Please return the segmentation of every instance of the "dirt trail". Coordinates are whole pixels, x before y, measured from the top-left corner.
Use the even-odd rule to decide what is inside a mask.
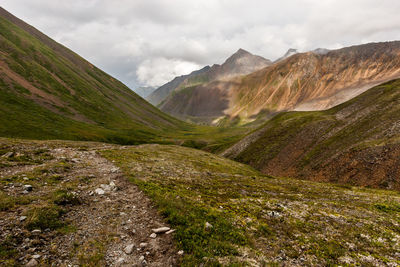
[[[30,177],[31,173],[25,172],[52,166],[61,162],[69,165],[61,174],[59,170],[57,175],[63,178],[57,185],[49,185],[45,177],[38,177],[39,181],[27,181],[8,183],[1,189],[5,194],[15,197],[28,195],[34,199],[33,203],[16,207],[7,211],[0,212],[0,225],[1,239],[5,240],[13,236],[13,243],[18,253],[13,256],[19,258],[15,261],[20,264],[26,264],[34,258],[40,256],[36,261],[39,265],[73,266],[82,264],[116,266],[177,266],[178,255],[172,240],[173,234],[160,234],[154,238],[150,237],[154,228],[167,226],[150,201],[135,185],[128,181],[121,171],[110,162],[100,156],[97,150],[112,147],[107,145],[98,145],[83,149],[76,147],[58,147],[48,148],[46,143],[33,147],[27,144],[11,147],[12,151],[25,155],[33,149],[45,149],[51,155],[51,159],[41,164],[34,165],[8,166],[0,168],[1,181]],[[63,216],[62,220],[71,224],[74,230],[61,234],[56,231],[45,230],[38,234],[34,234],[23,226],[25,222],[20,220],[32,206],[42,205],[43,199],[47,199],[57,189],[66,189],[70,189],[81,200],[81,204],[66,207],[67,211]],[[32,192],[23,192],[24,184],[28,182],[34,186]]]

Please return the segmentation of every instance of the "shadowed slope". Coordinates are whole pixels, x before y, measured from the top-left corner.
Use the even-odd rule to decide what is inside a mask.
[[[380,85],[371,89],[359,96],[327,111],[313,112],[290,112],[281,114],[265,124],[262,128],[248,136],[223,153],[226,156],[251,165],[268,174],[316,180],[395,189],[400,191],[400,79]]]

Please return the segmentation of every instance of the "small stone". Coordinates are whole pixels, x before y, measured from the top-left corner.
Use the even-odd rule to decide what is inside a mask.
[[[27,216],[22,216],[19,218],[19,222],[20,220],[21,222],[27,219]]]
[[[145,260],[142,261],[142,266],[147,266],[147,261]]]
[[[129,244],[131,245],[126,246],[124,250],[126,254],[131,254],[133,252],[134,244]]]
[[[183,249],[182,251],[181,249],[180,252],[179,250],[177,254],[179,255],[183,255],[184,253]]]
[[[35,229],[31,232],[34,234],[38,234],[42,232],[40,229]]]
[[[208,229],[214,228],[213,227],[210,223],[206,222],[205,224],[205,228]]]
[[[140,256],[139,259],[140,263],[141,262],[145,260],[145,257],[144,256]]]
[[[125,263],[125,259],[122,257],[121,257],[117,259],[116,264],[118,266],[124,263]]]
[[[175,229],[172,229],[168,231],[164,234],[168,234],[167,235],[172,233],[176,231]]]
[[[31,257],[34,259],[38,259],[42,256],[38,254],[34,255]]]
[[[153,232],[157,234],[164,233],[170,230],[170,228],[168,227],[159,227],[161,228],[152,229]]]
[[[102,184],[100,185],[103,190],[108,192],[111,191],[111,186],[110,185]]]
[[[11,152],[8,152],[1,157],[5,158],[9,158],[13,156],[14,156],[14,152],[10,151]]]
[[[95,191],[96,194],[100,195],[104,195],[105,193],[105,191],[103,189],[99,188],[98,187]]]
[[[24,185],[24,189],[29,192],[33,190],[33,189],[32,185]]]
[[[35,259],[31,259],[26,265],[27,267],[31,267],[39,265],[38,264],[38,263]]]
[[[156,233],[152,233],[150,236],[150,238],[156,238],[157,236],[157,234]]]
[[[134,234],[136,234],[136,230],[134,229],[133,228],[131,232]]]
[[[89,191],[88,195],[91,196],[95,195],[94,194],[94,192],[93,191]]]
[[[144,243],[140,243],[140,246],[139,244],[140,248],[142,248],[147,247],[148,243],[142,242]]]

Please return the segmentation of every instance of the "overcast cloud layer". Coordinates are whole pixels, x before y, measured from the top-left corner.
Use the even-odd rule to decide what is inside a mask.
[[[400,0],[394,0],[254,0],[86,0],[1,0],[2,7],[73,50],[99,67],[122,81],[134,90],[138,86],[159,86],[175,77],[214,63],[221,63],[237,49],[241,48],[273,60],[285,53],[288,48],[297,48],[301,51],[311,50],[319,47],[334,48],[376,41],[400,40]]]

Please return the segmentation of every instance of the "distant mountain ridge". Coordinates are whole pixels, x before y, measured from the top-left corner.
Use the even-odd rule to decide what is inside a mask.
[[[305,112],[287,112],[279,114],[252,133],[224,152],[223,155],[232,159],[248,164],[265,173],[272,175],[346,184],[400,190],[400,80],[395,80],[377,86],[350,100],[329,110]]]
[[[207,83],[176,92],[160,106],[163,111],[178,117],[190,116],[195,117],[209,117],[211,121],[219,117],[238,118],[249,120],[261,112],[272,113],[289,110],[321,110],[329,108],[344,102],[360,94],[370,88],[386,81],[400,77],[400,41],[380,43],[373,43],[349,47],[336,50],[318,49],[310,52],[294,54],[267,67],[244,76]]]
[[[210,65],[205,67],[199,70],[194,71],[189,74],[176,77],[174,79],[158,88],[155,90],[148,96],[146,98],[150,103],[156,106],[162,102],[171,92],[177,88],[187,79],[191,77],[195,77],[196,76],[206,72],[210,69]]]
[[[212,66],[207,66],[202,69],[183,76],[177,77],[168,83],[160,87],[147,98],[148,101],[154,105],[158,105],[162,102],[166,101],[167,97],[173,92],[186,88],[218,80],[223,80],[232,78],[238,76],[248,74],[273,64],[271,61],[260,56],[254,55],[243,49],[239,49],[222,64],[215,64]]]
[[[134,89],[135,93],[136,93],[143,98],[144,98],[148,97],[151,93],[155,91],[157,88],[149,86],[140,86],[142,87],[138,87]]]
[[[289,48],[287,52],[281,57],[274,61],[274,63],[281,61],[294,55],[299,53],[299,51],[298,50],[293,48]]]

